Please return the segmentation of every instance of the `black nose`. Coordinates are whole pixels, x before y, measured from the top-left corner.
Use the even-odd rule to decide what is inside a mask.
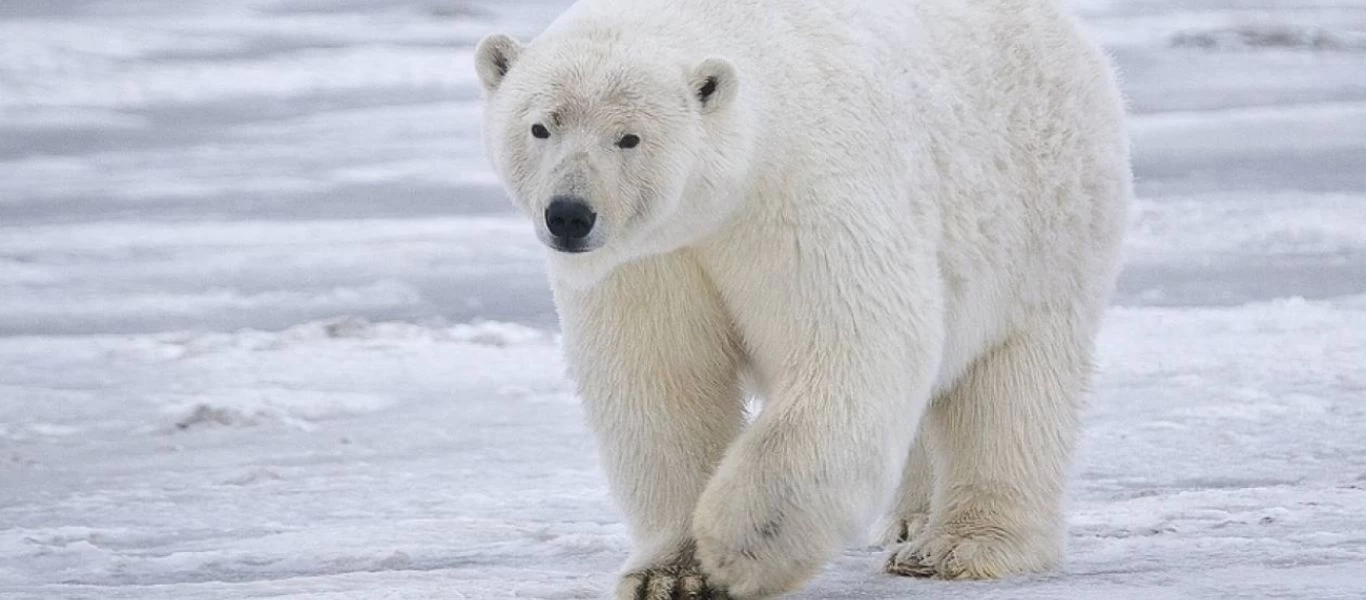
[[[594,225],[596,219],[596,215],[585,202],[577,198],[558,196],[552,200],[545,212],[545,217],[548,230],[554,237],[577,240],[587,237]]]

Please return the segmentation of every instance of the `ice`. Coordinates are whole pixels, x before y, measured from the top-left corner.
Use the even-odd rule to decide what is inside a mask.
[[[1183,32],[1173,36],[1171,43],[1175,46],[1189,46],[1208,49],[1212,48],[1238,50],[1265,48],[1306,49],[1321,51],[1366,50],[1366,36],[1359,32],[1345,34],[1319,27],[1300,27],[1283,24],[1268,25],[1248,25],[1219,29]]]
[[[7,600],[287,598],[291,600],[602,598],[629,547],[564,368],[539,245],[502,194],[483,157],[470,52],[475,39],[495,29],[530,37],[566,4],[566,0],[43,0],[0,2],[0,597]],[[1076,0],[1072,3],[1123,68],[1139,189],[1126,250],[1129,260],[1100,340],[1099,366],[1072,486],[1068,563],[1059,573],[988,583],[910,581],[879,575],[880,550],[855,544],[796,598],[1117,599],[1362,598],[1366,593],[1366,85],[1366,9],[1348,0]]]
[[[250,388],[245,389],[215,389],[191,395],[183,400],[171,400],[164,412],[172,417],[176,428],[183,430],[204,426],[248,426],[271,422],[278,422],[309,430],[309,422],[348,415],[378,412],[392,403],[382,396],[334,391],[318,392],[301,392],[289,389]]]

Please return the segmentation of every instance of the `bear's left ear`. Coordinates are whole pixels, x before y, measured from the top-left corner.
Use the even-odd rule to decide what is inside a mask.
[[[690,81],[691,89],[701,105],[703,114],[711,113],[728,105],[736,97],[739,82],[737,72],[733,64],[725,58],[711,57],[702,61],[693,71]]]
[[[496,91],[522,51],[523,47],[521,43],[506,34],[499,33],[489,35],[482,39],[477,46],[475,52],[476,71],[485,90],[490,93]]]

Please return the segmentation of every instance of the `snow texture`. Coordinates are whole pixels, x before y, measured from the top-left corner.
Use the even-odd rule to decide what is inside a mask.
[[[629,547],[558,356],[555,322],[536,241],[503,198],[480,151],[470,46],[483,33],[501,28],[529,37],[564,6],[564,0],[138,0],[11,0],[0,4],[0,599],[555,599],[603,597]],[[854,545],[796,598],[1113,599],[1366,598],[1366,38],[1366,5],[1344,0],[1079,0],[1073,4],[1124,68],[1140,189],[1124,273],[1100,343],[1100,369],[1073,483],[1068,565],[1059,573],[988,583],[929,582],[881,576],[878,548]]]

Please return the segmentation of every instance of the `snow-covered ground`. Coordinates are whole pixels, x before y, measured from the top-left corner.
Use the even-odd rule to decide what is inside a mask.
[[[508,208],[480,153],[470,45],[493,28],[531,35],[565,4],[558,0],[0,0],[0,599],[471,599],[601,597],[628,547],[556,353],[555,323],[535,242]],[[879,576],[876,548],[850,548],[800,598],[1333,599],[1366,597],[1366,5],[1357,0],[1079,0],[1076,7],[1120,61],[1131,100],[1140,194],[1128,247],[1130,259],[1101,341],[1101,368],[1074,482],[1069,563],[1061,573],[994,583],[930,583]]]

